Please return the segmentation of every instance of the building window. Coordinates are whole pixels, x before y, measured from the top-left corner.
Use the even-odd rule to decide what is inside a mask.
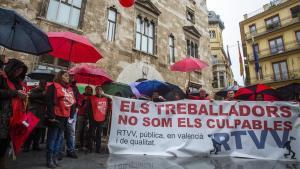
[[[299,45],[300,43],[300,31],[297,31],[296,34],[296,38]]]
[[[220,88],[224,88],[225,86],[225,73],[223,72],[219,72],[220,86]]]
[[[188,8],[187,9],[186,14],[187,20],[194,24],[195,22],[195,13],[192,9]]]
[[[277,38],[272,40],[269,40],[269,43],[271,54],[275,54],[284,52],[284,45],[282,37]]]
[[[213,88],[219,88],[218,81],[219,81],[218,76],[218,72],[213,72]]]
[[[300,5],[298,5],[290,9],[291,11],[292,18],[299,18],[300,20]]]
[[[266,25],[267,29],[267,30],[271,30],[280,26],[280,20],[279,15],[277,15],[270,18],[265,20]]]
[[[253,24],[249,26],[250,33],[253,34],[251,33],[256,33],[257,29],[256,31],[256,26],[257,25]]]
[[[67,61],[62,59],[56,58],[52,56],[48,55],[42,55],[44,56],[40,57],[39,62],[38,69],[46,69],[51,70],[57,72],[61,70],[64,70],[68,68],[70,64],[71,63]]]
[[[214,65],[218,63],[218,60],[217,55],[212,55],[212,64]]]
[[[260,50],[259,52],[259,45],[258,44],[254,44],[253,55],[254,60],[255,59],[254,56],[255,52],[259,57]]]
[[[224,88],[226,85],[225,72],[213,72],[213,88]]]
[[[109,8],[108,11],[107,29],[107,40],[112,42],[113,40],[114,42],[115,37],[116,27],[117,13],[116,9],[112,8]]]
[[[190,51],[191,49],[190,56],[193,57],[195,56],[195,48],[194,43],[195,42],[191,41],[191,46]]]
[[[169,61],[170,65],[171,63],[175,63],[175,48],[174,39],[175,39],[173,35],[171,34],[169,37],[168,47],[169,51]]]
[[[141,17],[137,17],[136,24],[136,49],[150,54],[154,54],[154,40],[155,26],[153,22],[148,21],[148,19],[147,18],[143,19]]]
[[[273,63],[274,79],[274,80],[278,81],[279,80],[287,80],[288,78],[288,72],[287,65],[286,61],[280,61],[282,62]]]
[[[209,33],[210,35],[210,39],[215,39],[216,37],[216,32],[214,30],[210,30]]]
[[[77,28],[79,24],[80,17],[82,6],[82,0],[50,0],[47,12],[46,18],[51,21],[70,26]]]
[[[256,72],[256,76],[257,80],[262,80],[263,78],[263,76],[262,67],[259,67],[259,72]]]
[[[187,56],[190,57],[199,58],[198,51],[198,44],[195,42],[191,40],[187,40]]]

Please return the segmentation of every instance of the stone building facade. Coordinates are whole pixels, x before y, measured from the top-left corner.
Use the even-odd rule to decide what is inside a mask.
[[[97,62],[97,65],[105,70],[115,81],[127,84],[140,78],[155,79],[166,81],[176,84],[184,88],[188,85],[188,74],[177,72],[171,72],[169,68],[171,64],[186,57],[196,57],[206,62],[211,65],[209,45],[208,22],[208,14],[205,0],[136,0],[135,5],[130,8],[124,8],[120,5],[118,0],[13,0],[0,0],[0,7],[9,8],[15,10],[42,29],[46,32],[61,31],[69,31],[87,36],[92,43],[97,47],[103,56],[103,58]],[[13,57],[21,59],[29,66],[30,70],[38,68],[58,70],[67,67],[68,63],[62,60],[56,59],[46,55],[42,56],[31,56],[23,53],[19,53],[6,50],[5,55],[9,57]],[[212,71],[192,72],[190,85],[195,88],[202,87],[206,88],[210,93],[212,90]]]

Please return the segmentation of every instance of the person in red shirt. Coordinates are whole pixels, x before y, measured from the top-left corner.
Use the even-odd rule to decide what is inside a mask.
[[[70,79],[69,81],[69,76],[68,72],[64,71],[58,72],[53,81],[53,84],[48,87],[46,96],[47,100],[47,116],[48,122],[47,145],[47,167],[52,168],[58,167],[58,156],[60,151],[61,145],[63,139],[64,131],[67,126],[68,119],[73,116],[71,110],[71,108],[76,102],[72,88],[69,85]]]
[[[104,96],[103,93],[101,86],[97,86],[95,90],[96,90],[96,95],[89,97],[89,98],[87,102],[87,116],[89,129],[88,132],[87,143],[87,147],[90,152],[92,152],[93,148],[93,143],[96,143],[95,147],[95,151],[96,153],[100,153],[102,132],[108,111],[109,111],[108,104],[109,99]]]
[[[188,99],[195,100],[211,100],[211,99],[207,94],[206,90],[202,88],[199,90],[199,96],[193,96],[189,94],[187,97]]]
[[[0,69],[0,107],[1,105],[0,112],[0,169],[5,168],[5,160],[6,154],[10,144],[11,139],[9,133],[11,125],[11,119],[15,117],[13,115],[19,113],[18,108],[23,109],[24,107],[20,108],[18,103],[25,101],[27,96],[24,90],[24,85],[22,82],[26,75],[27,70],[27,66],[21,61],[16,59],[10,59],[3,70]],[[25,104],[20,104],[23,106]]]

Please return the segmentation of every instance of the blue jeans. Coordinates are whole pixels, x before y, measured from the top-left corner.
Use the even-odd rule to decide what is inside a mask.
[[[71,123],[67,123],[66,132],[66,138],[67,152],[70,153],[74,152],[75,150],[75,134],[76,124],[77,118],[77,114],[76,112],[73,119],[75,120]]]
[[[61,143],[63,139],[64,129],[56,126],[53,126],[48,128],[47,139],[47,153],[54,156],[58,155],[59,151],[60,151]]]

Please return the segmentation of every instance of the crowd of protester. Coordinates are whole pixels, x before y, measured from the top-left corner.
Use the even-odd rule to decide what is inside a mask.
[[[52,83],[40,80],[39,85],[27,92],[26,87],[23,81],[27,72],[27,67],[23,62],[16,59],[10,59],[5,66],[1,65],[0,76],[0,145],[0,168],[5,169],[5,157],[10,145],[10,138],[9,134],[10,126],[10,120],[13,116],[16,100],[29,104],[24,104],[25,108],[39,118],[39,122],[26,141],[23,146],[23,152],[34,151],[42,151],[41,145],[46,137],[46,155],[47,167],[52,168],[59,167],[59,161],[65,156],[71,158],[78,158],[75,150],[82,150],[88,153],[94,152],[99,153],[104,152],[101,148],[101,138],[103,134],[103,130],[107,129],[109,116],[111,109],[110,99],[104,95],[101,86],[96,86],[95,91],[91,86],[86,86],[84,93],[80,94],[76,85],[76,81],[65,71],[61,71],[57,73]],[[186,95],[186,99],[199,100],[213,100],[208,94],[205,89],[200,89],[198,94],[195,96],[187,90]],[[163,102],[168,100],[162,97],[159,92],[154,92],[151,98],[147,99],[156,102]],[[235,92],[231,89],[227,94],[226,101],[234,101]],[[260,101],[264,100],[264,94],[257,94],[255,100]],[[131,99],[137,99],[136,96],[132,96]],[[179,96],[173,96],[178,100]]]
[[[39,85],[27,92],[27,87],[24,82],[27,71],[27,67],[23,62],[16,59],[10,59],[5,65],[1,63],[0,78],[0,168],[5,169],[5,158],[11,143],[10,134],[10,122],[14,116],[15,110],[23,108],[28,112],[31,112],[40,120],[23,145],[23,152],[36,151],[42,151],[41,145],[46,137],[46,155],[47,167],[52,168],[59,167],[59,161],[65,156],[72,158],[78,158],[75,150],[80,149],[86,150],[86,152],[93,152],[100,153],[103,149],[101,151],[101,140],[104,124],[107,124],[107,116],[110,109],[109,98],[104,96],[101,86],[97,86],[95,92],[92,87],[87,86],[83,95],[80,94],[76,85],[76,81],[65,71],[58,72],[52,82],[48,83],[44,80],[40,80]],[[23,103],[17,105],[16,103]]]

